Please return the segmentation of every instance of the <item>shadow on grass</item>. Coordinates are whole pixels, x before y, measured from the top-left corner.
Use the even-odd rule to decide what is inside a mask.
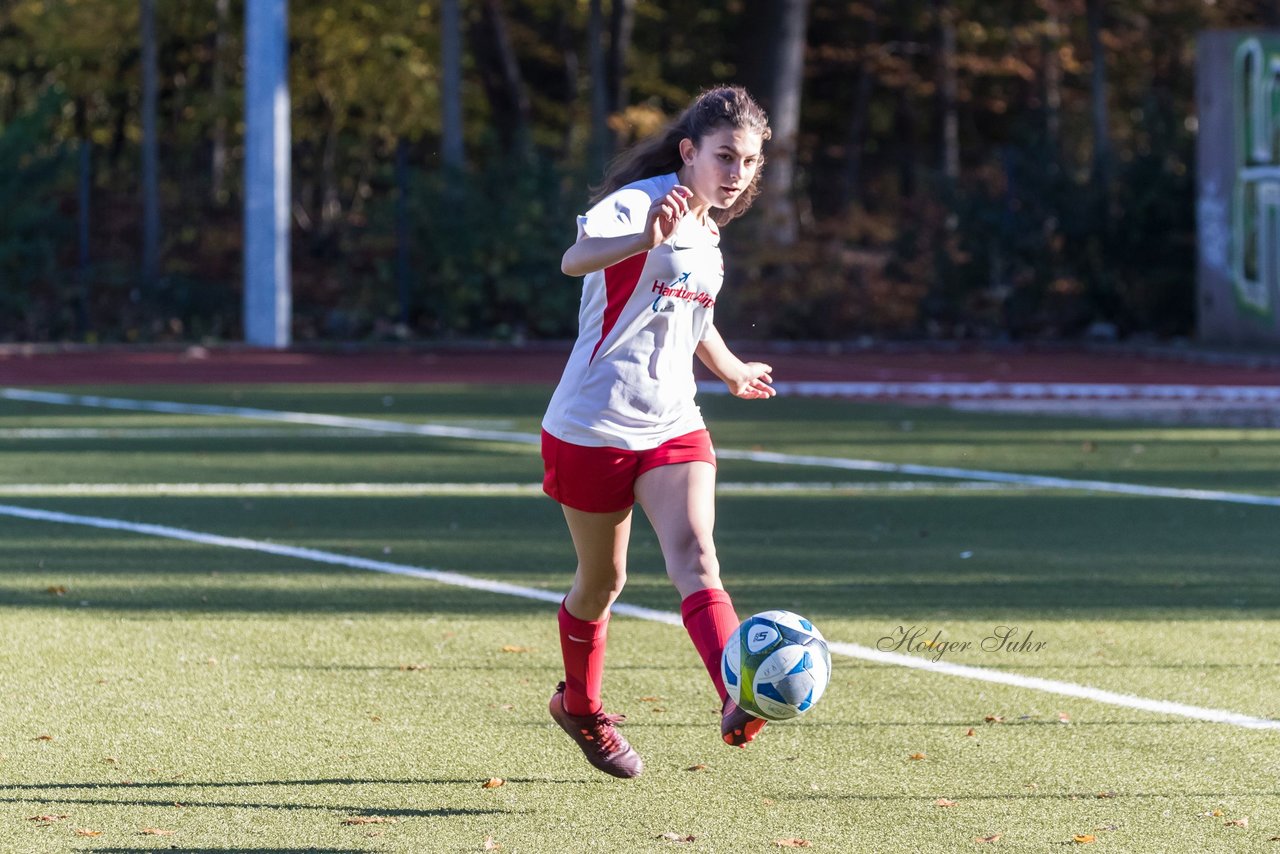
[[[500,815],[520,814],[522,810],[466,808],[396,809],[371,809],[363,807],[323,804],[306,804],[195,801],[183,799],[180,803],[184,809],[256,809],[294,811],[318,811],[330,813],[341,813],[353,816],[390,816],[408,818],[449,818],[467,816]],[[106,806],[174,808],[174,799],[123,799],[101,798],[33,797],[0,797],[0,803],[22,804],[27,803]]]
[[[1241,608],[1280,610],[1280,577],[1274,573],[1275,509],[1076,494],[1017,496],[971,495],[958,499],[918,496],[841,498],[803,497],[740,497],[721,501],[720,558],[740,612],[783,606],[811,617],[902,614],[1005,618],[1010,613],[1078,614],[1112,619],[1237,618]],[[12,537],[0,562],[0,605],[57,610],[104,609],[127,612],[343,614],[530,614],[546,612],[546,603],[345,569],[322,569],[314,562],[69,526],[0,519],[0,538]],[[21,502],[58,510],[140,520],[311,547],[411,566],[434,567],[557,591],[569,586],[572,549],[552,503],[521,498],[452,496],[404,500],[313,498],[253,501],[250,513],[236,499],[75,499]],[[638,513],[629,602],[673,611],[675,595],[657,584],[662,562]],[[72,589],[63,597],[45,592],[62,583]]]
[[[329,848],[281,848],[277,847],[265,848],[246,848],[242,847],[222,848],[183,848],[171,846],[164,850],[173,854],[368,854],[375,849]],[[138,854],[138,852],[155,852],[154,845],[140,848],[101,848],[97,847],[77,849],[83,851],[92,851],[98,854]]]
[[[60,783],[0,784],[0,791],[88,790],[109,789],[186,788],[200,787],[213,788],[244,788],[264,786],[388,785],[403,786],[434,785],[458,785],[479,786],[485,781],[475,778],[454,779],[446,778],[403,779],[344,778],[322,778],[318,779],[180,782],[174,781],[156,782],[106,783],[100,782],[78,783]],[[519,784],[578,784],[583,781],[550,778],[518,777],[507,777],[505,782]],[[318,806],[314,807],[299,807],[342,811],[343,807]],[[404,815],[419,814],[415,811],[402,811]],[[183,801],[184,806],[201,806]],[[172,806],[172,801],[167,801],[160,805]],[[204,804],[208,806],[224,806],[221,804]],[[355,808],[355,812],[369,812]]]

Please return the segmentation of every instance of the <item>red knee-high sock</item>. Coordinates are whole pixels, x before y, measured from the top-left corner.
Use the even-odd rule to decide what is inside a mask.
[[[558,616],[561,646],[565,672],[564,709],[574,715],[588,715],[598,711],[602,707],[601,696],[608,618],[598,621],[583,621],[570,614],[562,603]]]
[[[720,662],[725,643],[740,624],[728,593],[724,590],[707,588],[695,592],[682,600],[681,611],[683,622],[711,678],[722,703],[727,696],[721,673]]]

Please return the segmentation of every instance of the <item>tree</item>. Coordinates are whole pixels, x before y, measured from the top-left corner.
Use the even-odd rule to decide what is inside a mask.
[[[762,60],[756,67],[757,91],[770,118],[772,138],[767,148],[767,162],[762,177],[762,236],[769,243],[781,246],[794,245],[799,235],[798,215],[795,198],[795,184],[808,11],[808,0],[758,0],[748,5],[747,16],[755,21],[751,45],[762,46],[758,54]]]
[[[155,21],[155,0],[141,0],[142,108],[142,191],[143,213],[141,278],[145,289],[154,290],[159,276],[159,252],[160,230],[158,161],[158,145],[156,125],[158,81],[156,32]]]
[[[460,173],[465,167],[462,107],[461,29],[459,0],[442,0],[440,26],[442,72],[440,81],[442,113],[442,160],[447,169]]]

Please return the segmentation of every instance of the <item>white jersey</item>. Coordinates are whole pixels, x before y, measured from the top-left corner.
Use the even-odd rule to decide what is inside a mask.
[[[566,442],[586,446],[645,450],[706,426],[694,400],[696,388],[692,365],[696,347],[712,330],[714,304],[724,278],[718,228],[709,219],[705,225],[687,215],[671,238],[651,250],[585,276],[580,307],[578,338],[541,426],[550,434]],[[674,173],[634,182],[605,197],[578,220],[578,236],[609,237],[641,233],[652,203],[668,193],[678,182]]]

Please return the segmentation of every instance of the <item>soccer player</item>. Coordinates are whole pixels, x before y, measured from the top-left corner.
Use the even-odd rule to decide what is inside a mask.
[[[694,355],[740,398],[760,401],[774,396],[770,365],[739,360],[727,347],[712,321],[723,273],[718,229],[747,210],[759,191],[763,142],[771,137],[765,113],[742,87],[721,87],[705,91],[673,123],[621,154],[612,164],[588,213],[578,217],[577,241],[563,255],[562,272],[584,278],[578,337],[543,421],[544,491],[561,504],[578,559],[575,578],[558,614],[565,676],[550,700],[550,713],[596,768],[620,778],[640,775],[643,761],[614,726],[623,718],[605,713],[600,699],[609,610],[623,588],[633,505],[638,501],[657,534],[668,574],[682,598],[682,619],[722,701],[722,737],[729,745],[746,746],[766,723],[738,708],[726,695],[719,664],[724,644],[740,622],[722,584],[713,540],[715,455],[695,398]]]

